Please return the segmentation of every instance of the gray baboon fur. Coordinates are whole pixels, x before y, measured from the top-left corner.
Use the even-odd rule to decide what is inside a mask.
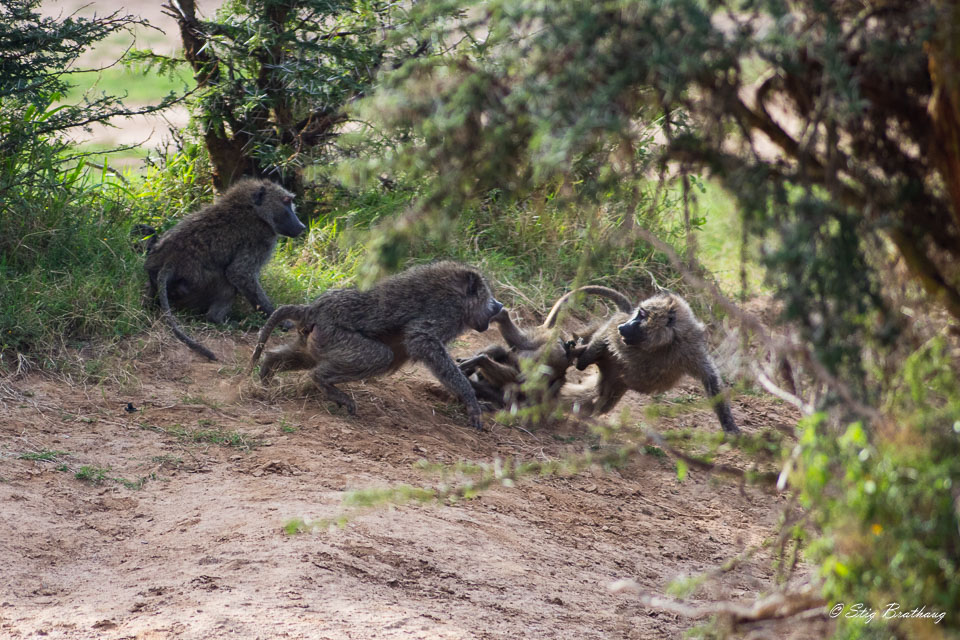
[[[506,309],[491,320],[496,324],[509,350],[499,345],[493,345],[460,362],[460,369],[467,375],[479,397],[493,404],[498,409],[515,403],[529,406],[555,400],[566,381],[566,371],[573,362],[576,340],[566,341],[554,335],[554,329],[560,310],[575,296],[586,294],[598,295],[613,300],[622,311],[632,311],[632,304],[623,294],[607,287],[589,285],[570,291],[557,300],[541,325],[528,330],[521,329],[514,324]],[[529,399],[519,390],[524,380],[522,361],[536,362],[545,367],[545,392]]]
[[[251,361],[251,371],[259,359],[264,345],[278,322],[290,320],[298,327],[298,336],[292,343],[267,351],[260,372],[261,380],[266,381],[280,371],[312,369],[312,379],[331,401],[345,407],[352,416],[356,410],[355,402],[334,385],[393,372],[409,360],[423,362],[437,378],[465,404],[472,427],[481,428],[481,411],[473,388],[447,352],[444,345],[471,328],[483,332],[503,307],[492,295],[482,275],[470,267],[453,262],[440,262],[412,268],[381,281],[368,290],[338,289],[326,291],[310,305],[286,305],[278,308],[263,327]]]
[[[307,228],[296,217],[292,194],[269,180],[245,179],[236,183],[215,202],[188,216],[160,237],[149,242],[145,267],[149,277],[149,297],[158,299],[164,318],[176,336],[194,350],[212,360],[217,360],[213,353],[182,332],[171,312],[171,306],[203,313],[210,322],[220,323],[225,321],[237,292],[247,298],[254,307],[269,316],[275,310],[259,283],[260,270],[272,255],[278,235],[296,237]]]
[[[700,379],[712,403],[725,433],[732,434],[740,433],[725,397],[721,395],[720,378],[707,346],[705,327],[695,316],[684,299],[672,293],[661,293],[642,301],[633,314],[617,313],[591,334],[587,343],[576,348],[577,368],[582,371],[591,364],[597,364],[600,373],[596,395],[581,408],[584,413],[606,413],[615,406],[628,389],[649,394],[665,391],[673,387],[684,373]]]

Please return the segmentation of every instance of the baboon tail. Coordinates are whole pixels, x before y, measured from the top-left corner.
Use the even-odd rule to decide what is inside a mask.
[[[304,314],[309,307],[305,305],[283,305],[275,309],[275,310],[261,329],[258,336],[258,342],[252,355],[250,364],[247,371],[247,375],[249,375],[259,360],[265,345],[276,326],[280,323],[287,320],[291,320],[299,326],[303,324],[304,318]]]
[[[609,299],[615,303],[620,311],[629,313],[633,310],[633,306],[630,300],[623,294],[611,288],[597,285],[586,285],[578,288],[565,294],[560,298],[555,303],[548,314],[542,326],[548,329],[552,328],[555,324],[561,308],[574,296],[580,294],[586,294],[597,295]]]
[[[157,290],[161,309],[163,317],[176,337],[193,350],[213,361],[217,360],[215,354],[208,349],[185,334],[178,325],[171,311],[169,303],[167,289],[169,280],[173,272],[171,268],[165,266],[159,272],[157,278]]]

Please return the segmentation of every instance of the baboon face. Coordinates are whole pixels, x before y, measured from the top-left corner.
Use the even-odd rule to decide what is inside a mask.
[[[293,194],[275,184],[261,186],[254,194],[254,202],[257,207],[260,216],[277,234],[292,237],[297,237],[307,228],[296,215],[293,200]]]
[[[504,309],[503,304],[496,300],[493,296],[484,280],[477,273],[468,272],[467,276],[466,325],[480,332],[486,331],[492,319]]]
[[[618,325],[618,330],[625,343],[630,346],[642,346],[650,348],[655,348],[668,344],[673,341],[676,322],[676,306],[669,297],[658,297],[645,301],[638,308],[633,318],[622,324]]]

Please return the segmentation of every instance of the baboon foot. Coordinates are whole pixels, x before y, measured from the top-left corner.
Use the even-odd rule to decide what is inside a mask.
[[[345,408],[349,415],[356,416],[356,404],[354,400],[341,390],[328,383],[317,383],[324,392],[328,400],[334,402],[340,407]]]
[[[479,413],[469,415],[470,426],[479,431],[484,431],[481,413],[477,412]]]

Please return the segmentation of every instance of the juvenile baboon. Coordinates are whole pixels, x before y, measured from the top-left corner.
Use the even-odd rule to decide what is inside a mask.
[[[555,400],[566,380],[566,371],[573,362],[576,340],[565,340],[554,336],[554,329],[560,310],[575,296],[583,294],[598,295],[613,300],[621,311],[633,311],[630,302],[623,294],[607,287],[588,285],[567,293],[556,301],[542,324],[529,330],[523,330],[516,326],[505,309],[492,319],[510,350],[498,345],[493,345],[460,362],[460,368],[467,375],[479,396],[501,408],[513,403],[529,405]],[[522,361],[541,363],[545,377],[545,391],[534,398],[526,398],[519,390],[524,380]]]
[[[267,352],[260,373],[261,380],[267,381],[278,371],[312,369],[312,380],[330,399],[355,414],[355,402],[334,385],[393,372],[409,360],[423,362],[437,378],[465,404],[472,427],[481,428],[481,411],[473,388],[447,352],[445,345],[470,328],[483,332],[503,307],[492,295],[482,275],[470,267],[453,262],[440,262],[412,268],[381,281],[368,290],[336,289],[324,292],[311,305],[285,305],[278,308],[260,331],[258,343],[251,360],[251,370],[256,365],[267,339],[278,322],[290,320],[298,327],[298,336],[293,342]]]
[[[269,316],[275,310],[259,283],[260,270],[272,255],[278,235],[296,237],[306,229],[295,213],[292,194],[269,180],[245,179],[236,183],[215,202],[188,216],[149,245],[145,266],[149,279],[149,297],[158,299],[164,318],[176,336],[192,349],[212,360],[217,360],[213,353],[182,332],[171,312],[171,306],[203,313],[210,322],[220,323],[225,321],[237,292],[246,297],[254,307]]]
[[[614,315],[594,332],[587,343],[576,348],[577,369],[582,370],[594,363],[600,368],[596,397],[583,404],[582,411],[589,415],[594,411],[602,414],[611,410],[628,389],[648,394],[665,391],[673,387],[684,373],[699,378],[712,402],[724,432],[734,434],[740,433],[726,400],[721,394],[720,378],[707,346],[705,327],[694,315],[686,301],[673,293],[660,293],[641,302],[634,314],[620,313]]]
[[[566,380],[566,371],[573,362],[572,350],[577,341],[558,338],[552,343],[548,343],[533,351],[508,349],[500,345],[491,345],[469,358],[458,361],[459,367],[468,378],[478,397],[490,403],[497,409],[502,409],[512,404],[533,405],[555,399]],[[544,377],[543,383],[544,389],[532,398],[520,389],[526,378],[523,370],[528,362],[537,362]]]

